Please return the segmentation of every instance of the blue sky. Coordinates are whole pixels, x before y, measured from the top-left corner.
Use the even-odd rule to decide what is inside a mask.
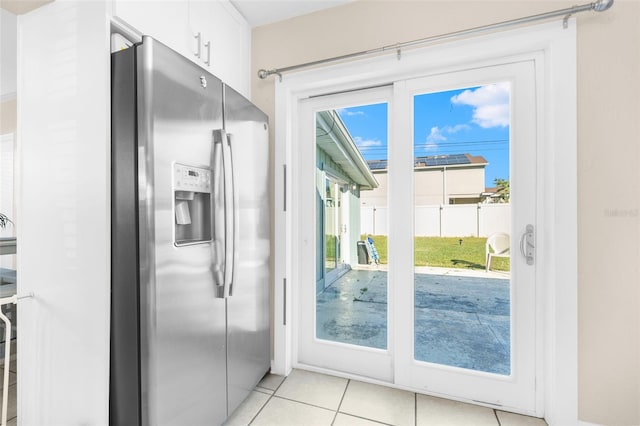
[[[494,178],[509,179],[509,87],[508,82],[414,96],[414,156],[422,156],[469,153],[473,155],[482,155],[489,163],[485,171],[485,186],[489,187],[494,186]],[[361,151],[365,159],[387,159],[388,130],[387,119],[388,109],[385,103],[339,109],[338,112]]]

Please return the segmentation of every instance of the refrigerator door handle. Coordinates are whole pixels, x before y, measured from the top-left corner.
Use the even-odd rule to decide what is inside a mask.
[[[237,261],[239,244],[239,189],[236,185],[238,181],[234,164],[234,150],[233,135],[228,133],[227,136],[227,142],[229,149],[230,166],[231,188],[232,207],[231,212],[232,224],[231,228],[232,232],[232,236],[230,239],[233,245],[231,250],[226,254],[231,256],[231,266],[228,296],[233,296],[233,286],[236,280],[236,270],[235,266]]]
[[[220,298],[226,297],[227,253],[227,228],[228,218],[226,205],[227,193],[227,177],[225,157],[225,147],[227,139],[224,130],[213,130],[212,173],[212,180],[213,192],[211,202],[212,219],[213,223],[214,239],[212,247],[212,267],[214,279],[217,289],[216,296]]]
[[[224,181],[224,225],[225,229],[224,250],[224,282],[223,297],[229,297],[233,280],[234,246],[234,192],[233,169],[231,149],[229,144],[229,140],[225,132],[221,131],[222,140],[221,144],[222,148],[222,157]]]

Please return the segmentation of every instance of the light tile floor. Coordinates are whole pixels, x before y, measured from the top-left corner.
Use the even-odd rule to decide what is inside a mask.
[[[355,426],[395,425],[402,426],[434,425],[443,426],[475,425],[508,426],[546,426],[546,422],[542,419],[514,414],[474,405],[414,393],[377,385],[301,370],[295,370],[287,377],[269,374],[261,381],[249,397],[224,424],[230,426],[262,425],[273,426],[310,426],[314,425]]]
[[[225,426],[246,426],[250,425],[273,426],[312,426],[316,425],[351,426],[373,426],[378,425],[417,426],[422,425],[455,426],[467,425],[480,426],[546,426],[546,422],[542,419],[514,414],[493,409],[434,397],[303,370],[295,370],[287,377],[268,374],[226,422]],[[16,365],[13,359],[10,365],[9,397],[7,426],[16,426]],[[0,377],[5,372],[0,367]]]

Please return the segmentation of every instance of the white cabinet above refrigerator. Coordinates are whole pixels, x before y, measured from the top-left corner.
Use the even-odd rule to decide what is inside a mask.
[[[251,27],[229,1],[143,1],[113,0],[113,16],[118,18],[134,29],[141,35],[148,35],[153,37],[220,78],[235,88],[245,97],[250,97]]]

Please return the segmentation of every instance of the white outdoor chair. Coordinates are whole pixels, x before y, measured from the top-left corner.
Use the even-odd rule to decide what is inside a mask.
[[[486,256],[486,269],[487,273],[490,270],[491,260],[494,257],[510,257],[510,235],[503,233],[497,233],[493,234],[487,239],[485,248]]]

